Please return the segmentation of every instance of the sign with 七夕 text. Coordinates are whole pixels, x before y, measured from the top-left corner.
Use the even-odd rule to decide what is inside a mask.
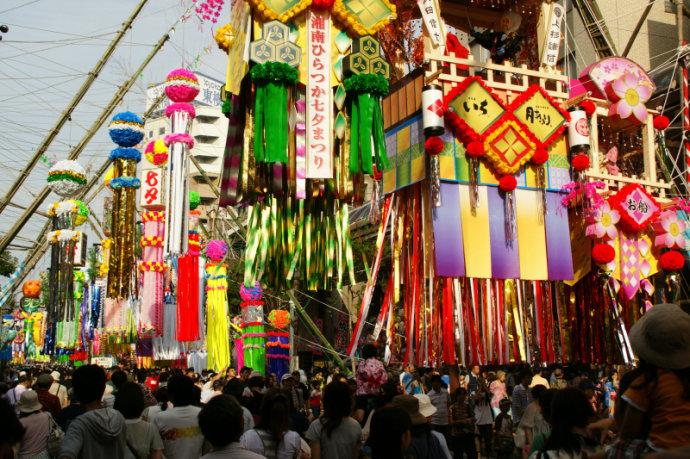
[[[141,171],[141,175],[140,182],[141,182],[139,203],[140,207],[149,210],[160,210],[165,206],[164,195],[164,191],[165,170],[162,168],[153,168],[151,169],[145,169]]]
[[[306,92],[306,140],[307,178],[324,179],[333,177],[332,154],[332,114],[330,68],[331,45],[330,30],[330,13],[326,11],[315,11],[310,9],[307,16],[307,38],[308,78]]]

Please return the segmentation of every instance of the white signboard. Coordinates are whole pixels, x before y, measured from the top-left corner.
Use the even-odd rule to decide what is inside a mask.
[[[561,39],[561,29],[564,17],[565,17],[565,10],[560,4],[552,3],[549,19],[547,23],[546,35],[545,37],[542,57],[541,62],[542,65],[553,67],[557,65]]]
[[[309,9],[307,20],[307,40],[308,76],[306,94],[306,140],[307,178],[332,178],[333,174],[332,155],[332,125],[331,78],[330,58],[331,56],[330,17],[329,11],[317,11]]]
[[[416,0],[419,8],[426,28],[429,36],[435,48],[445,48],[445,34],[443,28],[443,23],[439,14],[439,8],[435,0]]]
[[[149,210],[159,210],[163,209],[165,205],[164,196],[164,187],[166,170],[161,168],[142,169],[140,180],[141,184],[139,198],[139,203],[140,207]]]
[[[114,357],[108,356],[110,357],[92,357],[91,360],[91,364],[94,364],[102,367],[107,369],[111,368],[115,365],[115,361]]]

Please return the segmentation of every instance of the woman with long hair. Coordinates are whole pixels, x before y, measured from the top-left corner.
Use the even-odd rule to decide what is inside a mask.
[[[323,394],[323,402],[324,410],[322,416],[312,422],[306,434],[306,438],[311,448],[311,459],[355,459],[359,456],[362,432],[359,423],[350,417],[352,402],[348,385],[342,382],[334,381],[327,385]]]
[[[411,442],[411,420],[406,411],[401,408],[393,406],[384,407],[376,409],[371,420],[371,429],[368,444],[371,450],[371,459],[403,459],[404,455],[404,451],[408,448]]]
[[[240,439],[241,445],[245,448],[269,459],[294,459],[300,457],[301,451],[301,440],[298,433],[290,429],[290,402],[287,395],[281,390],[273,389],[265,394],[260,411],[261,415],[257,425],[244,433]]]

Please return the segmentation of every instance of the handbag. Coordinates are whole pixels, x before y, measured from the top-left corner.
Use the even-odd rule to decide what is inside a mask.
[[[52,457],[58,457],[60,450],[61,445],[64,437],[64,433],[63,431],[50,414],[49,413],[50,430],[47,444],[47,448],[48,454]]]

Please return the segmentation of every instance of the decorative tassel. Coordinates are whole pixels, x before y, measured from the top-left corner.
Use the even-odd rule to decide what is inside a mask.
[[[471,211],[474,216],[478,205],[478,183],[479,163],[479,159],[471,157],[469,157],[469,171],[470,193],[470,199]]]

